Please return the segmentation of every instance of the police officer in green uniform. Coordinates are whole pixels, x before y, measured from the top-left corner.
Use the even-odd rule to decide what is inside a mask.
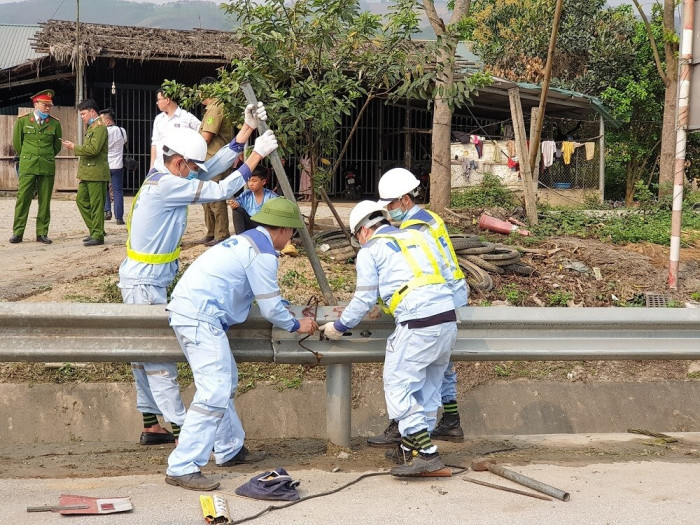
[[[30,207],[35,191],[38,196],[38,208],[36,224],[36,240],[49,245],[52,241],[47,237],[50,219],[50,202],[53,190],[55,173],[55,158],[61,149],[62,128],[60,122],[49,114],[53,104],[54,90],[44,90],[31,97],[34,107],[34,111],[18,118],[15,124],[13,134],[13,146],[19,159],[19,174],[12,236],[9,240],[10,244],[22,242]]]
[[[62,141],[64,146],[68,149],[73,150],[75,155],[80,157],[77,177],[80,181],[76,198],[76,204],[90,233],[83,241],[83,246],[96,246],[104,244],[104,207],[110,175],[108,160],[108,130],[99,117],[98,107],[95,101],[91,99],[85,99],[77,105],[82,120],[87,126],[82,145],[76,145],[69,141]]]

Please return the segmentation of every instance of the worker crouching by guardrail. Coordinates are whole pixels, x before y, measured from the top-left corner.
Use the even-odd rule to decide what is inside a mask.
[[[260,211],[251,218],[260,226],[219,243],[200,256],[185,272],[176,286],[167,308],[170,313],[170,323],[192,370],[197,389],[181,430],[180,442],[168,459],[166,483],[193,490],[215,490],[220,484],[204,476],[200,470],[208,461],[213,448],[217,466],[226,467],[257,462],[265,457],[265,452],[251,452],[243,445],[245,434],[232,400],[238,384],[238,372],[226,332],[230,326],[242,323],[247,319],[253,300],[257,301],[263,316],[275,326],[292,332],[313,334],[318,327],[313,318],[295,319],[285,307],[277,284],[278,252],[290,241],[295,229],[303,225],[297,204],[282,197],[265,201]]]
[[[397,422],[402,441],[389,457],[402,464],[390,470],[394,476],[422,476],[446,468],[429,434],[434,429],[441,401],[440,386],[457,333],[453,294],[446,282],[451,273],[441,257],[435,242],[415,230],[401,230],[390,225],[388,213],[381,202],[361,201],[350,213],[350,226],[356,240],[362,247],[357,256],[357,285],[354,296],[337,321],[325,324],[321,328],[328,339],[339,340],[344,332],[358,325],[380,298],[386,310],[395,317],[396,329],[387,340],[383,379],[388,415]]]

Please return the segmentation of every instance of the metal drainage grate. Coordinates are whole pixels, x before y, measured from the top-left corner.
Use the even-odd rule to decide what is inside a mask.
[[[645,292],[646,304],[647,307],[667,307],[669,302],[671,299],[669,295],[651,293],[647,292],[646,294]]]

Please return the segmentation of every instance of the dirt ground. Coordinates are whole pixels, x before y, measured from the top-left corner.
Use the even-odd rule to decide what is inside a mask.
[[[555,237],[525,252],[522,260],[536,269],[532,277],[494,276],[495,287],[491,292],[472,293],[470,305],[508,305],[515,292],[520,306],[546,306],[556,292],[569,293],[568,307],[644,305],[644,292],[662,294],[678,306],[692,303],[691,294],[700,291],[700,246],[683,250],[678,292],[668,291],[668,248],[649,244],[618,247],[591,240]],[[15,196],[0,196],[0,215],[5,234],[0,239],[4,272],[0,272],[0,301],[98,302],[115,299],[118,267],[125,255],[126,228],[107,221],[105,246],[86,248],[81,243],[86,231],[71,195],[58,194],[52,203],[51,246],[34,241],[34,222],[31,216],[22,244],[9,244]],[[70,447],[49,444],[20,447],[0,447],[0,474],[4,477],[81,477],[137,474],[145,469],[164,471],[170,447],[143,447],[133,443],[76,443]],[[605,362],[458,363],[460,393],[495,379],[518,379],[576,381],[637,381],[700,380],[700,367],[688,362]],[[645,438],[622,443],[610,442],[584,450],[561,447],[539,447],[513,440],[484,439],[444,445],[448,464],[468,464],[473,456],[493,453],[495,457],[511,463],[541,461],[568,463],[600,461],[623,461],[661,457],[674,461],[698,460],[698,448],[682,443],[671,443]],[[250,443],[249,447],[264,449],[270,454],[269,466],[273,466],[276,457],[284,457],[287,466],[332,469],[339,465],[338,453],[348,453],[341,467],[353,471],[376,467],[384,452],[366,448],[358,438],[351,451],[340,451],[319,440],[290,440]],[[284,296],[300,305],[321,294],[307,258],[281,257],[279,279]],[[323,265],[335,296],[341,301],[350,299],[354,288],[354,266],[324,259]],[[207,248],[197,242],[205,233],[201,206],[190,208],[188,231],[184,236],[181,260],[186,266]],[[0,382],[54,380],[50,373],[42,375],[43,364],[1,364]],[[353,384],[379,380],[378,365],[354,366]],[[323,369],[296,370],[289,372],[306,377],[323,377]],[[266,366],[255,367],[255,377],[265,381]],[[241,369],[241,384],[249,372]],[[465,233],[477,233],[470,224]],[[345,206],[343,215],[347,218],[350,206]],[[126,210],[132,200],[127,197]]]
[[[447,465],[469,467],[473,458],[487,456],[503,464],[516,465],[539,463],[574,466],[596,463],[659,460],[670,462],[697,462],[700,457],[698,441],[647,436],[636,436],[631,439],[610,439],[592,442],[585,448],[565,440],[540,442],[514,437],[499,437],[468,439],[463,443],[439,442],[441,455]],[[82,478],[164,473],[172,446],[142,446],[136,443],[115,442],[111,443],[81,442],[70,444],[40,444],[28,446],[0,447],[0,478]],[[391,463],[383,457],[385,449],[369,448],[364,443],[364,439],[355,438],[350,450],[339,449],[320,439],[247,440],[246,445],[252,450],[264,450],[268,454],[261,464],[236,466],[236,472],[256,472],[277,467],[282,462],[289,471],[309,468],[328,471],[338,468],[347,471],[365,471],[392,467]],[[219,470],[210,463],[205,470]]]

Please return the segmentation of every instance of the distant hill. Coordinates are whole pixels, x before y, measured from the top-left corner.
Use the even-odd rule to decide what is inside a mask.
[[[160,5],[149,3],[140,3],[121,0],[80,0],[80,22],[179,29],[203,28],[207,29],[228,30],[235,24],[219,7],[218,3],[200,0],[183,0]],[[65,20],[76,20],[76,1],[66,1],[59,8],[56,2],[50,3],[45,0],[24,0],[26,1],[0,4],[0,21],[5,24],[34,24],[51,18]]]
[[[221,30],[230,30],[237,24],[219,8],[219,2],[208,0],[182,0],[163,3],[137,2],[125,0],[80,0],[80,22],[119,25],[177,29],[188,29],[199,28]],[[23,0],[9,3],[0,3],[0,24],[11,24],[32,25],[50,18],[64,20],[76,20],[76,2],[73,0],[49,3],[45,0]],[[388,13],[391,0],[360,0],[361,9],[384,15]],[[435,35],[426,19],[422,31],[414,37],[422,39],[434,39]],[[441,15],[445,13],[445,2],[439,0],[435,3]]]

